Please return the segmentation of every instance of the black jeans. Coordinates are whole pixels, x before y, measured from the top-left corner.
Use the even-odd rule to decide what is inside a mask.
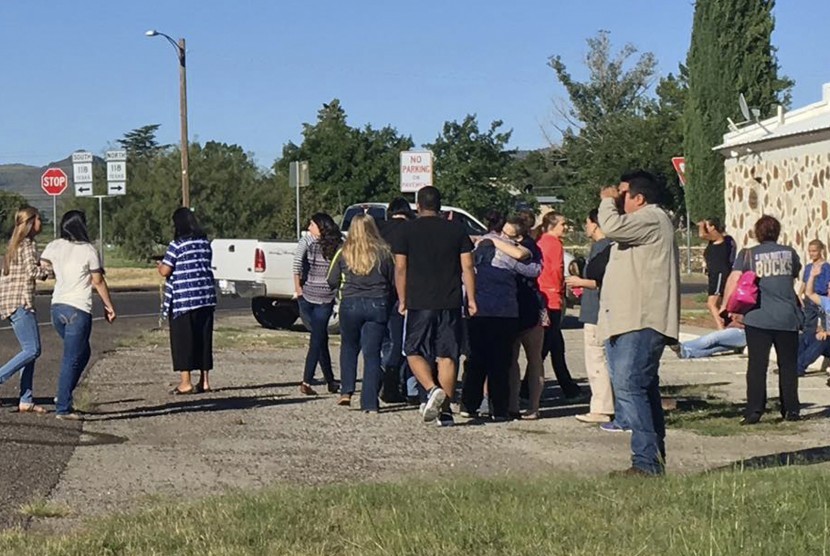
[[[747,379],[747,401],[745,417],[750,418],[758,417],[764,413],[766,404],[766,381],[770,350],[774,344],[779,368],[779,393],[782,416],[799,414],[797,365],[798,349],[798,331],[771,330],[745,326],[748,354]]]
[[[562,310],[556,310],[548,309],[550,324],[545,330],[545,335],[542,354],[543,363],[550,353],[553,370],[561,390],[565,397],[572,397],[577,396],[580,392],[580,388],[572,378],[566,363],[565,352],[565,345],[561,327]]]
[[[309,302],[300,296],[299,301],[299,309],[304,315],[306,320],[311,326],[309,346],[305,362],[303,380],[307,385],[313,381],[316,368],[319,362],[324,378],[328,384],[334,383],[335,379],[333,374],[331,358],[328,343],[328,326],[334,307],[334,302],[319,304]]]
[[[467,411],[476,411],[481,404],[485,379],[487,380],[491,412],[492,417],[508,417],[509,389],[509,370],[512,363],[513,344],[518,334],[518,319],[494,317],[473,317],[468,321],[470,348],[470,355],[468,359],[462,385],[462,401]]]

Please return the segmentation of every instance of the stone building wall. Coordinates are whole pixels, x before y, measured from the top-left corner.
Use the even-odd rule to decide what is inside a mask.
[[[756,245],[752,229],[756,220],[763,214],[774,216],[782,222],[782,232],[778,242],[794,247],[804,261],[808,242],[817,238],[830,246],[830,140],[727,159],[725,163],[725,201],[727,230],[735,239],[739,247]]]

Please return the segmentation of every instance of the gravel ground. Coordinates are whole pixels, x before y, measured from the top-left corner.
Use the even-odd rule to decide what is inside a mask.
[[[156,503],[159,498],[190,499],[218,494],[225,490],[259,488],[279,482],[314,485],[337,482],[410,481],[461,475],[504,476],[572,473],[590,476],[629,466],[629,435],[604,433],[571,417],[586,410],[586,405],[564,405],[554,384],[549,384],[542,420],[480,425],[458,419],[457,427],[445,428],[424,424],[414,408],[387,405],[378,416],[334,405],[336,396],[303,397],[298,392],[304,349],[217,352],[212,394],[173,397],[167,393],[175,382],[166,345],[135,349],[120,349],[97,362],[87,382],[96,408],[83,427],[82,438],[49,501],[70,507],[72,514],[67,519],[33,519],[34,530],[60,531],[82,525],[85,519]],[[753,456],[825,445],[830,426],[824,419],[813,421],[799,435],[709,437],[672,429],[668,431],[669,473],[698,472]],[[661,374],[664,384],[717,384],[726,397],[743,399],[745,360],[733,355],[695,362],[679,361],[667,349]],[[816,412],[829,406],[830,392],[821,375],[814,375],[801,382],[802,399]],[[569,364],[575,377],[583,377],[581,330],[566,330]],[[223,326],[252,327],[251,317],[223,316],[218,319]],[[771,375],[770,392],[778,390]]]

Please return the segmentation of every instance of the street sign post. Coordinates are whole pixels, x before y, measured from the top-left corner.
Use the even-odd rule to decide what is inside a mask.
[[[126,168],[127,164],[127,154],[125,150],[118,150],[114,151],[107,151],[106,155],[107,169],[107,175],[108,195],[122,195],[126,194],[126,179],[127,173]]]
[[[73,170],[73,179],[76,197],[91,196],[93,192],[93,177],[92,166],[93,156],[90,152],[79,151],[72,154]]]
[[[688,202],[687,192],[684,190],[684,202],[686,211],[687,243],[687,274],[691,274],[691,227],[690,214]],[[676,172],[681,186],[685,188],[686,184],[685,165],[685,157],[680,156],[678,157],[673,157],[671,161]]]
[[[49,168],[41,175],[41,186],[45,193],[53,198],[53,210],[52,217],[53,223],[54,237],[57,238],[57,227],[56,198],[64,192],[68,185],[68,179],[64,171],[59,168]]]
[[[433,186],[433,153],[430,151],[404,151],[400,153],[400,191],[406,193],[417,193],[422,187]]]
[[[309,165],[308,161],[295,161],[289,163],[289,186],[293,186],[296,191],[296,233],[298,241],[301,236],[300,207],[300,188],[310,185],[309,174]]]

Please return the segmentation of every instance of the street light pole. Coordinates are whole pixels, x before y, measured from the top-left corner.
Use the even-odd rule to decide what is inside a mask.
[[[181,38],[177,42],[164,33],[159,32],[155,30],[149,30],[144,34],[149,37],[160,36],[164,37],[176,50],[179,61],[180,77],[180,117],[181,139],[181,171],[182,193],[182,206],[186,207],[190,207],[189,168],[188,134],[187,99],[186,66],[186,46],[185,39]]]

